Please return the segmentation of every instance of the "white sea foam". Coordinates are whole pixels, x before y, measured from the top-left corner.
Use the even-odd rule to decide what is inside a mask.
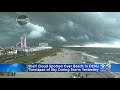
[[[83,55],[94,58],[99,58],[97,57],[86,53],[82,53],[82,55]]]
[[[110,60],[107,62],[106,63],[97,61],[98,57],[84,53],[81,54],[84,55],[88,57],[92,57],[88,59],[90,60],[88,61],[90,61],[96,64],[117,64],[119,63],[111,60]],[[115,73],[111,72],[111,75],[112,73],[115,77],[116,78],[120,78],[120,73]],[[109,54],[108,52],[107,54]],[[112,54],[112,53],[111,52],[111,54]],[[92,58],[93,58],[93,59],[92,60]]]
[[[103,53],[106,54],[120,54],[120,53]]]
[[[117,64],[119,63],[111,60],[110,61],[109,59],[108,64]]]

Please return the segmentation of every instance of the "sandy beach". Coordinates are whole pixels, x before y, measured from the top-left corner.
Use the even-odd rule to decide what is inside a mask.
[[[100,73],[88,72],[90,73],[86,72],[85,73],[81,72],[81,73],[76,72],[78,73],[68,72],[38,72],[40,73],[36,72],[27,72],[25,73],[16,73],[16,75],[14,76],[1,76],[1,78],[81,78],[82,75],[83,77],[84,78],[113,78],[116,77],[112,74],[110,73]],[[41,60],[40,60],[35,63],[48,64],[79,64],[84,62],[87,63],[91,63],[91,62],[87,60],[86,56],[83,56],[79,51],[75,51],[67,49],[63,49],[62,52],[59,52],[55,55],[57,56],[50,56],[46,57]],[[86,73],[88,76],[86,77]]]

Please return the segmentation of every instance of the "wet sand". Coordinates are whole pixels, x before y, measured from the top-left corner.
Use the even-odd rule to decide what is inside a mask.
[[[58,54],[55,56],[49,57],[49,56],[40,60],[37,62],[35,63],[48,64],[79,64],[84,62],[88,63],[92,63],[91,62],[87,60],[86,56],[83,56],[82,53],[81,55],[79,51],[75,51],[67,49],[63,49],[63,52],[56,53]],[[77,78],[81,78],[78,76],[79,72],[74,73],[72,72],[38,72],[40,73],[36,72],[27,72],[25,73],[16,73],[16,75],[14,76],[1,76],[1,78],[71,78],[69,77],[74,78],[74,77]],[[84,78],[114,78],[115,76],[113,74],[109,73],[103,73],[89,72],[90,73],[86,72],[82,72],[80,73],[81,75],[79,76],[84,76]],[[89,76],[85,77],[87,73],[87,75]]]

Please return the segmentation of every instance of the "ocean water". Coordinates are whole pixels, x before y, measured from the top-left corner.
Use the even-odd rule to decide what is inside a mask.
[[[76,50],[74,51],[79,51],[84,55],[85,55],[91,58],[92,60],[93,58],[93,62],[98,63],[112,63],[117,64],[115,63],[120,63],[120,48],[99,48],[93,47],[95,48],[91,47],[93,48],[89,47],[67,47],[67,49]]]
[[[84,54],[83,55],[88,57],[88,60],[92,62],[93,63],[99,63],[99,64],[103,63],[112,64],[116,64],[120,63],[120,48],[99,48],[93,47],[95,48],[91,47],[67,47],[65,48],[77,51],[80,51],[80,54]],[[120,73],[116,72],[117,73],[111,73],[114,74],[116,78],[120,78]]]

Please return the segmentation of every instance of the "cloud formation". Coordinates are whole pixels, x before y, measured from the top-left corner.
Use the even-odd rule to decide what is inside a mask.
[[[25,13],[21,12],[1,12],[0,15],[0,45],[15,45],[20,39],[20,37],[25,35],[27,38],[27,44],[30,45],[38,45],[39,42],[47,42],[51,44],[49,45],[56,46],[77,45],[79,46],[89,44],[99,43],[100,44],[111,44],[117,42],[119,43],[120,41],[120,13],[118,12],[23,12]],[[18,15],[22,15],[23,14],[29,16],[31,21],[28,24],[24,26],[20,26],[15,20]]]
[[[27,26],[29,28],[33,30],[28,34],[29,39],[30,38],[38,38],[44,36],[42,35],[46,33],[46,29],[45,31],[44,27],[37,25],[31,24],[33,23],[28,23]]]
[[[58,39],[64,42],[68,41],[64,38],[65,37],[60,36],[57,36]]]

